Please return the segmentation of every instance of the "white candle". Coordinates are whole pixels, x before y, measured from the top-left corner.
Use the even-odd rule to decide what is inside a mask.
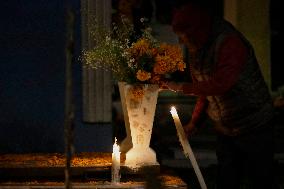
[[[119,145],[117,144],[117,140],[115,137],[115,142],[113,146],[112,161],[112,182],[116,183],[120,182],[120,156]]]
[[[207,189],[207,187],[203,177],[196,160],[190,145],[185,134],[184,130],[176,110],[175,107],[172,107],[170,112],[171,112],[177,131],[178,136],[184,151],[185,156],[189,158],[191,162],[194,169],[195,173],[196,174],[201,187],[201,189]]]
[[[174,120],[175,125],[177,129],[179,128],[183,128],[183,127],[180,120],[176,110],[174,106],[172,106],[170,111]],[[181,136],[183,140],[187,139],[185,133],[184,135],[184,131],[183,133],[179,133],[183,135]]]

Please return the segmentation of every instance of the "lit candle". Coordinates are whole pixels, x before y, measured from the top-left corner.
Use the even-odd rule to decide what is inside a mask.
[[[120,156],[119,145],[117,144],[117,140],[115,137],[115,142],[113,146],[112,161],[112,181],[113,183],[117,183],[120,182]]]
[[[175,125],[177,129],[183,128],[183,127],[180,120],[176,110],[174,106],[172,106],[170,111],[174,120]],[[183,140],[187,139],[187,138],[184,132],[180,132],[178,134],[182,136],[180,136]]]
[[[201,172],[194,155],[191,147],[187,139],[187,137],[185,134],[183,127],[179,118],[176,110],[175,107],[172,107],[170,112],[171,112],[177,131],[178,136],[184,151],[185,156],[189,158],[191,162],[193,167],[196,174],[201,187],[201,189],[207,189],[207,187]]]

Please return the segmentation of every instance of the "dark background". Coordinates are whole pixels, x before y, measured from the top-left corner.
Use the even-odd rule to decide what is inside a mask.
[[[284,34],[284,24],[283,19],[281,19],[284,15],[282,8],[279,3],[278,1],[270,1],[270,17],[271,37],[271,74],[272,86],[272,90],[278,90],[278,86],[279,87],[284,85],[283,66],[283,54]]]
[[[50,152],[64,152],[64,129],[63,122],[64,118],[65,76],[65,38],[66,28],[65,13],[67,5],[74,11],[76,19],[75,42],[75,55],[73,67],[73,71],[76,121],[75,124],[75,148],[77,152],[84,151],[110,151],[112,146],[111,125],[109,124],[102,125],[84,124],[81,119],[81,65],[78,59],[80,52],[80,0],[71,0],[67,1],[51,0],[11,0],[7,1],[1,1],[0,16],[1,21],[0,34],[0,147],[0,153]]]
[[[66,29],[65,14],[67,1],[51,0],[11,0],[7,1],[1,1],[0,5],[0,110],[0,153],[52,152],[64,152],[64,135],[63,131],[65,86],[65,37]],[[74,89],[76,118],[75,127],[75,148],[77,152],[84,151],[110,151],[112,144],[112,126],[109,124],[100,125],[96,124],[84,124],[81,119],[82,118],[81,103],[81,65],[78,59],[80,52],[80,0],[69,0],[68,3],[74,11],[76,19],[75,42],[75,60],[73,66]],[[271,3],[271,24],[272,34],[271,39],[272,46],[271,50],[272,80],[272,89],[276,91],[279,86],[284,85],[283,72],[282,66],[283,27],[280,19],[282,12],[276,0]],[[159,12],[168,11],[168,7],[159,7]],[[170,1],[166,1],[165,5],[171,5]],[[166,23],[169,15],[165,15]],[[161,4],[161,0],[156,2]]]

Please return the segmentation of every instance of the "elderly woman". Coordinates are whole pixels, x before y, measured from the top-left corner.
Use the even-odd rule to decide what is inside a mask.
[[[218,134],[217,141],[217,156],[218,162],[217,189],[234,189],[240,188],[242,168],[247,168],[248,174],[253,188],[264,189],[272,188],[273,180],[273,114],[273,105],[269,90],[264,80],[251,44],[241,33],[228,22],[220,18],[213,17],[209,10],[195,3],[189,3],[174,12],[172,23],[173,31],[178,35],[181,43],[185,44],[189,52],[190,60],[190,68],[192,79],[192,83],[181,83],[169,82],[163,87],[170,90],[182,92],[189,95],[197,95],[198,99],[194,109],[190,123],[185,126],[185,130],[189,135],[196,126],[201,123],[200,116],[205,112],[212,121]]]

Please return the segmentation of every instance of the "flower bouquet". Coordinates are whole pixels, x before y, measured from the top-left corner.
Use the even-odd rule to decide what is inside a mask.
[[[152,31],[150,27],[146,27],[142,30],[140,35],[135,35],[133,27],[127,19],[123,18],[122,19],[121,25],[113,24],[111,31],[98,25],[95,25],[93,31],[90,33],[92,34],[95,46],[91,49],[83,51],[83,61],[86,65],[96,69],[101,68],[112,72],[114,79],[132,84],[161,84],[173,73],[177,71],[184,71],[185,65],[183,58],[182,50],[179,45],[175,45],[158,42],[151,33]],[[144,22],[144,18],[139,21]]]

